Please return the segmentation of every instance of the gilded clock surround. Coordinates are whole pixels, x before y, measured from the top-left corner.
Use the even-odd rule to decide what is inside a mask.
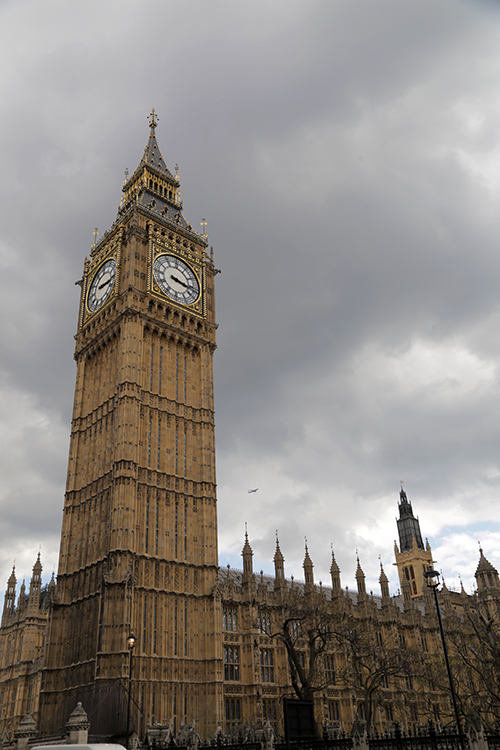
[[[190,304],[183,304],[174,300],[169,297],[169,302],[180,309],[186,309],[195,314],[201,317],[205,316],[204,302],[206,294],[204,267],[198,255],[191,252],[185,251],[175,248],[171,245],[154,240],[150,244],[150,251],[148,269],[148,287],[151,294],[156,297],[164,300],[166,296],[165,292],[161,289],[156,279],[153,271],[155,260],[162,255],[171,255],[176,257],[188,265],[193,272],[197,280],[199,286],[200,292],[196,300]]]
[[[91,259],[86,259],[84,266],[84,276],[80,283],[82,290],[78,327],[79,329],[92,318],[102,312],[104,308],[111,304],[117,295],[120,281],[121,257],[121,249],[123,234],[123,227],[118,227],[115,233],[105,242],[94,248],[91,254]],[[111,292],[103,304],[98,309],[94,311],[89,308],[88,301],[89,295],[93,282],[99,271],[109,260],[114,260],[116,264],[116,272],[113,285]]]

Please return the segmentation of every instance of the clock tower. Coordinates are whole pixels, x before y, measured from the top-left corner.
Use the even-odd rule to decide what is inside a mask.
[[[146,723],[172,721],[177,727],[195,717],[203,732],[214,732],[222,717],[222,620],[216,583],[218,572],[212,356],[215,349],[214,266],[205,235],[197,234],[183,216],[178,175],[169,172],[156,140],[157,117],[152,110],[148,144],[137,169],[125,180],[117,220],[93,248],[84,268],[75,355],[77,371],[56,595],[51,617],[40,705],[42,733],[58,733],[79,699],[91,719],[90,734],[116,732],[118,714],[124,732],[129,668],[128,635],[134,633],[131,692],[131,724],[142,736]]]

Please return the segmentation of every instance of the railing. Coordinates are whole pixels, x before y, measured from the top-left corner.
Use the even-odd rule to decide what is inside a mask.
[[[368,742],[370,750],[461,750],[460,738],[457,732],[449,732],[447,731],[437,732],[432,728],[428,731],[413,735],[396,728],[393,734],[380,737],[373,737],[369,738]]]
[[[459,734],[455,732],[445,731],[436,732],[432,727],[415,735],[396,727],[393,732],[380,736],[372,736],[367,739],[369,750],[461,750]],[[283,738],[278,738],[274,745],[274,750],[352,750],[353,746],[352,737],[342,735],[334,738],[291,740],[288,746]],[[239,740],[231,737],[199,744],[197,750],[215,750],[218,746],[226,750],[261,750],[261,743],[248,741],[243,737]],[[489,750],[500,750],[500,735],[488,736]],[[193,750],[188,746],[181,746],[177,745],[175,750]],[[151,750],[156,746],[150,745]]]
[[[352,738],[343,736],[332,738],[314,739],[308,740],[304,739],[296,740],[291,740],[289,746],[290,750],[352,750],[353,745]],[[288,746],[285,741],[275,743],[274,750],[288,750]]]
[[[369,750],[461,750],[458,732],[440,732],[432,731],[415,735],[396,729],[393,733],[382,736],[373,736],[368,738]],[[274,750],[329,750],[352,750],[353,742],[351,737],[340,736],[335,738],[291,740],[289,746],[281,737],[274,745]],[[246,750],[261,750],[261,743],[249,741],[242,737],[240,741],[233,738],[225,738],[218,741],[214,740],[199,744],[197,750],[214,750],[218,747],[228,750],[241,750],[242,746]],[[487,740],[494,739],[493,743],[489,745],[489,750],[500,750],[500,736],[495,735]],[[169,745],[177,750],[193,750],[188,745]],[[159,750],[160,744],[151,743],[148,747],[152,750],[156,747]]]
[[[500,735],[497,730],[496,732],[487,732],[486,738],[489,750],[500,750]]]

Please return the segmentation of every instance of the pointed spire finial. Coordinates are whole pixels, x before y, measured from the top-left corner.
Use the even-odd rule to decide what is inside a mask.
[[[407,497],[403,484],[403,480],[400,480],[400,498],[402,502],[407,502]]]
[[[207,235],[206,229],[207,225],[207,222],[205,218],[203,217],[201,222],[200,223],[201,226],[203,231],[203,236],[206,237]]]
[[[147,119],[149,119],[151,129],[152,128],[156,128],[157,123],[159,119],[155,112],[154,106],[151,112]]]

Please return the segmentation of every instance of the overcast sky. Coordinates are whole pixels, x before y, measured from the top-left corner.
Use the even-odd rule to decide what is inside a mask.
[[[271,573],[277,529],[288,575],[301,576],[306,536],[317,579],[327,582],[332,542],[345,586],[353,587],[357,550],[370,587],[378,593],[379,555],[397,591],[393,549],[400,479],[449,585],[472,587],[480,540],[487,558],[500,567],[500,2],[482,0],[196,0],[86,0],[82,3],[50,0],[0,1],[0,585],[3,589],[15,558],[18,579],[29,575],[40,545],[46,577],[57,565],[75,371],[73,355],[82,270],[96,225],[102,233],[116,218],[124,170],[137,167],[149,134],[147,116],[154,105],[159,117],[157,137],[168,167],[179,165],[185,217],[196,227],[205,216],[217,267],[218,348],[215,357],[220,564],[239,567],[246,521],[256,569]]]

